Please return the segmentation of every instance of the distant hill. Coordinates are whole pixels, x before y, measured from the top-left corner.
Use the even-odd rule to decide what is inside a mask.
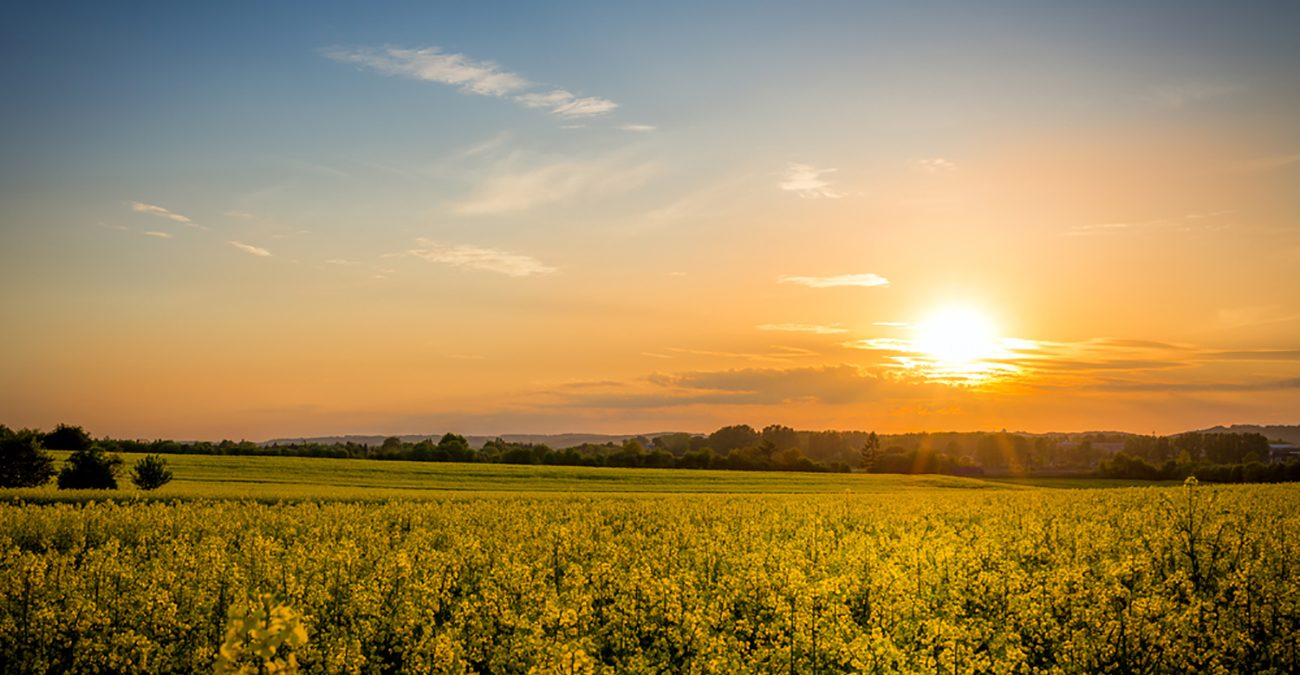
[[[1294,444],[1300,445],[1300,425],[1256,425],[1235,424],[1228,426],[1218,426],[1201,431],[1208,433],[1257,433],[1265,436],[1270,440],[1279,439]]]
[[[587,443],[596,444],[611,443],[620,444],[627,439],[640,437],[651,439],[671,432],[658,432],[647,434],[631,434],[617,435],[578,433],[558,434],[505,434],[498,436],[465,436],[471,447],[478,449],[491,440],[499,438],[512,443],[525,443],[544,444],[555,449],[569,448]],[[301,438],[279,438],[266,441],[258,444],[264,446],[311,443],[327,445],[334,444],[354,443],[374,447],[380,446],[387,437],[379,435],[345,435],[340,436],[305,437]],[[438,442],[443,433],[432,434],[398,435],[403,442],[413,443],[428,439]]]

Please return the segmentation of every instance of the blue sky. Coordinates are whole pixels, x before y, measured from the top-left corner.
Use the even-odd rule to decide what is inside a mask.
[[[1101,340],[1147,340],[1201,353],[1300,348],[1300,301],[1289,271],[1300,262],[1296,165],[1300,157],[1300,7],[1286,3],[769,3],[327,4],[75,4],[14,7],[0,32],[0,147],[0,262],[7,276],[0,309],[22,317],[0,371],[29,390],[6,402],[20,425],[89,418],[122,433],[231,434],[382,430],[448,425],[472,432],[699,427],[741,421],[893,428],[1141,424],[1114,393],[1027,410],[1011,389],[951,388],[943,405],[920,406],[926,373],[905,372],[923,387],[840,406],[818,392],[790,395],[800,405],[700,405],[688,384],[706,372],[775,375],[857,372],[866,391],[897,375],[897,354],[863,349],[949,305],[978,306],[1004,336],[1091,353]],[[1149,385],[1144,412],[1166,426],[1284,418],[1296,398],[1274,383],[1300,365],[1290,360],[1193,360],[1161,355],[1181,367],[1109,371],[1088,386]],[[873,277],[888,284],[807,289],[787,280]],[[185,406],[148,391],[149,384],[200,389]],[[607,403],[637,398],[683,401],[628,410]],[[1223,394],[1235,385],[1267,389],[1251,398]],[[606,388],[606,397],[574,396],[571,386]],[[390,326],[397,338],[358,333],[358,327]],[[142,390],[115,397],[118,382],[138,379]],[[461,396],[428,392],[428,381],[449,383]],[[1016,388],[1049,387],[1051,379],[1021,377]]]

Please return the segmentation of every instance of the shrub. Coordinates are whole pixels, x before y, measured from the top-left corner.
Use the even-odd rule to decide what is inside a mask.
[[[81,427],[59,424],[55,429],[45,435],[43,446],[49,449],[78,451],[90,448],[92,444],[92,439]]]
[[[55,474],[53,459],[43,448],[37,432],[25,430],[16,433],[0,435],[0,487],[35,487],[44,484]]]
[[[132,483],[141,490],[153,490],[171,481],[173,476],[166,465],[166,461],[157,455],[147,455],[146,457],[138,461],[133,465],[131,479]]]
[[[117,489],[116,475],[122,463],[120,456],[106,454],[98,445],[86,449],[75,451],[69,457],[64,467],[58,474],[58,489]]]

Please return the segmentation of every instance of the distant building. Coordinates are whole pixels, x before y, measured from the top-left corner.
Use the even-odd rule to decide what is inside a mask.
[[[1290,443],[1270,443],[1269,448],[1269,458],[1270,462],[1280,462],[1300,460],[1300,447]]]

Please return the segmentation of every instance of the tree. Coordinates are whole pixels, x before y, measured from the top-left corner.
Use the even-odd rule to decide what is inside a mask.
[[[770,442],[779,450],[783,450],[791,448],[798,448],[800,444],[798,433],[793,428],[782,425],[774,424],[763,428],[761,432],[761,436],[764,441]]]
[[[864,469],[870,470],[879,455],[880,443],[879,437],[874,431],[869,434],[860,451],[861,460],[861,464]]]
[[[39,432],[28,430],[0,435],[0,487],[36,487],[42,485],[55,475],[55,471],[52,457],[41,446]]]
[[[59,424],[54,430],[46,434],[43,440],[44,447],[48,449],[77,451],[89,448],[92,443],[92,439],[81,427]]]
[[[710,447],[720,454],[725,454],[733,450],[753,446],[758,442],[759,434],[752,427],[743,424],[723,427],[711,434],[708,438]]]
[[[153,490],[171,481],[173,477],[172,472],[166,467],[166,461],[157,455],[147,455],[146,457],[136,462],[132,469],[131,481],[138,488],[142,490]]]
[[[59,489],[117,489],[116,475],[122,463],[120,456],[106,454],[99,446],[92,446],[86,449],[74,451],[59,474],[57,482]]]

